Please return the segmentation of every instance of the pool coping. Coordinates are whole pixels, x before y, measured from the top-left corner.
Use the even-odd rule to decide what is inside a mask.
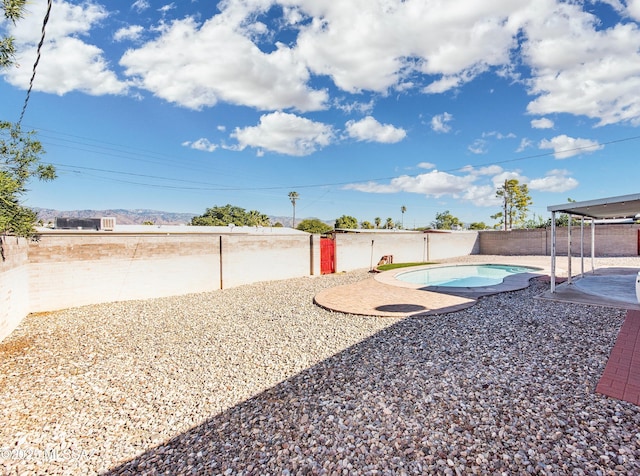
[[[426,291],[476,299],[480,297],[506,292],[520,290],[529,286],[531,279],[547,276],[548,272],[543,268],[535,266],[537,271],[533,272],[521,273],[506,276],[501,283],[489,286],[463,287],[439,286],[427,286],[420,284],[409,283],[396,279],[398,275],[411,271],[419,271],[425,269],[432,269],[450,267],[458,267],[488,265],[496,265],[503,266],[507,265],[518,266],[526,266],[519,264],[510,264],[490,262],[485,263],[443,264],[413,266],[409,268],[400,268],[381,272],[374,277],[377,281],[390,286],[396,286],[415,290]]]
[[[407,272],[409,268],[401,268],[377,273],[371,277],[355,283],[328,288],[317,293],[313,299],[314,304],[331,311],[353,315],[402,318],[412,316],[428,316],[454,312],[472,307],[480,297],[527,288],[533,278],[549,277],[548,257],[493,257],[465,263],[444,260],[436,264],[412,267],[413,269],[474,264],[493,264],[531,266],[541,270],[537,273],[523,273],[519,275],[513,275],[499,285],[479,288],[428,287],[399,281],[393,277],[402,272]]]

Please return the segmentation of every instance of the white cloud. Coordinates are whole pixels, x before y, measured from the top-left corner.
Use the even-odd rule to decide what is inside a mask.
[[[368,116],[359,121],[347,121],[346,126],[347,134],[351,137],[357,140],[362,141],[386,143],[398,143],[406,137],[406,131],[401,128],[397,128],[392,125],[379,123],[373,116]]]
[[[520,171],[516,170],[510,171],[503,171],[493,176],[491,180],[493,184],[494,192],[504,185],[505,181],[513,179],[518,180],[521,184],[528,183],[528,178],[521,175]]]
[[[358,112],[362,114],[370,114],[373,110],[374,105],[374,101],[372,100],[366,103],[362,102],[344,102],[344,100],[334,100],[333,106],[347,114],[350,114],[354,112]]]
[[[474,178],[470,176],[458,176],[434,170],[431,172],[414,176],[409,176],[405,175],[392,179],[389,184],[380,184],[373,182],[369,182],[361,184],[352,184],[345,186],[345,189],[349,189],[372,193],[396,193],[400,192],[417,193],[437,198],[447,195],[451,195],[455,197],[459,197],[468,189]]]
[[[137,0],[132,4],[131,9],[133,9],[140,13],[141,12],[150,8],[150,4],[149,1],[145,0]]]
[[[476,139],[473,143],[468,146],[468,150],[474,154],[486,154],[488,151],[487,147],[487,143],[485,140],[481,139]]]
[[[497,175],[503,172],[503,168],[497,165],[492,165],[478,168],[468,165],[461,169],[461,171],[470,175],[475,176],[480,176]]]
[[[518,147],[515,152],[522,152],[527,149],[533,147],[533,143],[530,139],[526,138],[522,138]]]
[[[436,94],[443,93],[451,89],[457,88],[459,86],[463,83],[459,77],[453,76],[446,76],[431,83],[423,88],[422,92],[429,94]]]
[[[627,9],[628,15],[636,21],[640,21],[640,0],[627,0]]]
[[[435,170],[414,176],[404,175],[392,179],[387,183],[380,183],[373,181],[362,183],[354,183],[346,185],[344,189],[353,190],[369,193],[414,193],[436,198],[447,196],[481,207],[494,207],[500,205],[501,199],[496,196],[496,191],[503,185],[506,180],[515,179],[522,184],[529,184],[529,179],[518,170],[505,170],[497,164],[478,168],[469,165],[462,168],[459,175]],[[545,178],[533,180],[535,190],[553,191],[553,186],[559,186],[560,180],[564,177],[565,187],[574,188],[578,182],[567,176],[569,172],[555,170],[548,173]],[[433,164],[424,163],[422,168],[432,168]]]
[[[165,14],[170,11],[175,9],[176,7],[175,3],[172,3],[164,5],[158,9],[158,11],[164,14]]]
[[[554,151],[554,157],[557,159],[564,159],[584,153],[591,153],[604,148],[604,146],[595,141],[579,138],[573,138],[566,135],[562,135],[554,137],[550,140],[542,140],[539,144],[539,149],[550,149]]]
[[[385,92],[404,82],[413,74],[417,72],[427,75],[431,84],[425,89],[429,92],[442,92],[469,81],[492,66],[508,64],[510,50],[515,44],[515,37],[521,25],[516,21],[509,20],[511,15],[515,15],[528,3],[524,0],[492,2],[464,2],[457,0],[442,2],[416,1],[396,2],[360,0],[345,2],[319,2],[315,0],[297,0],[296,4],[314,19],[304,26],[298,39],[297,52],[317,75],[328,75],[339,88],[351,92],[366,90]]]
[[[114,41],[118,42],[126,40],[135,40],[139,39],[144,29],[141,25],[131,25],[127,27],[121,28],[115,32],[113,37]]]
[[[554,127],[554,122],[551,120],[547,118],[541,118],[539,119],[535,119],[531,121],[531,124],[532,128],[539,129],[550,129]]]
[[[201,138],[193,142],[187,141],[182,143],[183,146],[202,151],[211,152],[215,151],[219,147],[215,144],[211,143],[207,138]]]
[[[252,127],[238,128],[230,135],[238,141],[238,149],[243,150],[247,147],[251,147],[294,156],[303,156],[308,155],[330,144],[334,135],[330,126],[291,114],[280,112],[276,112],[261,116],[259,125]]]
[[[450,132],[451,128],[449,124],[453,119],[453,115],[446,112],[436,115],[432,118],[431,123],[431,128],[436,132],[445,133]]]
[[[564,2],[553,5],[555,12],[533,17],[526,27],[527,40],[522,49],[525,61],[532,69],[533,76],[529,82],[529,93],[538,97],[528,104],[528,113],[542,115],[556,113],[567,113],[596,119],[599,126],[623,122],[629,122],[634,125],[640,124],[640,98],[637,93],[640,88],[640,30],[636,24],[631,22],[622,23],[603,29],[598,19],[582,9],[582,2]]]
[[[34,84],[34,90],[62,95],[75,90],[94,95],[113,94],[124,94],[127,90],[128,84],[119,80],[111,70],[102,50],[98,47],[83,41],[92,28],[107,18],[108,14],[102,6],[91,4],[72,5],[65,2],[58,2],[55,6],[55,12],[50,17],[37,71],[37,80]],[[36,58],[37,45],[41,37],[41,23],[45,13],[46,4],[42,1],[29,4],[30,14],[9,28],[8,33],[15,38],[18,51],[17,62],[23,67],[17,68],[10,68],[3,72],[5,78],[12,85],[27,89],[32,73],[32,66]]]
[[[533,179],[529,182],[528,186],[531,190],[535,190],[545,192],[554,192],[559,193],[574,189],[578,186],[578,181],[574,178],[569,176],[570,172],[566,170],[555,169],[550,171],[542,178]]]
[[[501,201],[500,197],[496,197],[496,189],[490,185],[484,185],[480,186],[472,185],[463,193],[463,199],[477,206],[492,207],[500,205]]]
[[[435,164],[428,162],[421,162],[417,164],[418,169],[419,168],[426,169],[433,169],[437,166]]]
[[[495,138],[499,140],[510,139],[516,138],[515,134],[510,132],[510,133],[505,134],[495,131],[489,131],[491,132],[486,132],[482,134],[482,138],[486,137]]]
[[[279,43],[273,52],[264,53],[243,33],[242,26],[225,14],[219,14],[201,25],[191,18],[174,21],[164,26],[159,37],[138,48],[127,51],[120,60],[128,75],[137,79],[142,86],[165,100],[196,110],[206,106],[213,106],[220,100],[235,104],[248,106],[263,110],[294,108],[301,111],[319,110],[325,108],[328,97],[326,91],[313,90],[308,87],[309,73],[304,64],[299,62],[291,49]]]

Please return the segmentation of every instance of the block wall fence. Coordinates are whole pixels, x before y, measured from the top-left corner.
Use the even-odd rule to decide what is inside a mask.
[[[529,230],[491,231],[479,233],[479,254],[490,255],[550,255],[552,242],[551,229],[533,229]],[[595,255],[602,257],[627,256],[640,256],[640,225],[636,224],[595,225]],[[567,255],[568,249],[567,227],[556,227],[556,255]],[[580,226],[571,226],[571,247],[572,255],[580,256],[581,236],[582,232]],[[585,255],[591,255],[591,226],[585,221],[583,242]]]
[[[212,291],[264,281],[320,275],[320,236],[303,234],[263,235],[203,234],[126,234],[110,232],[44,234],[36,242],[0,235],[0,341],[10,334],[29,313],[49,311],[97,303],[142,299]],[[373,268],[384,255],[392,255],[395,262],[411,262],[432,261],[473,254],[500,255],[550,255],[550,230],[515,230],[510,232],[388,233],[338,234],[335,238],[336,248],[336,272]],[[637,256],[640,225],[609,225],[596,227],[596,256]],[[558,228],[557,254],[566,254],[566,230]],[[579,228],[573,228],[573,247],[575,255],[579,254]],[[590,252],[590,229],[585,227],[586,254]]]

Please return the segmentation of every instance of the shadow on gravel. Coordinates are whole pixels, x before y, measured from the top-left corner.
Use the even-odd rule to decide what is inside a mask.
[[[622,415],[619,403],[592,393],[616,334],[604,309],[569,323],[565,316],[550,319],[523,316],[526,312],[511,312],[502,301],[479,315],[477,308],[443,316],[406,319],[210,419],[104,474],[113,475],[140,474],[282,474],[284,467],[292,474],[327,472],[364,473],[374,468],[390,474],[463,472],[480,471],[486,473],[569,473],[573,470],[615,472],[619,462],[611,455],[602,459],[598,449],[628,445],[621,440],[635,433],[640,422],[640,412],[629,406],[628,414],[612,420],[602,415]],[[625,464],[626,471],[640,470],[637,459]],[[541,312],[546,312],[545,303],[538,303]],[[596,424],[583,424],[593,418]]]

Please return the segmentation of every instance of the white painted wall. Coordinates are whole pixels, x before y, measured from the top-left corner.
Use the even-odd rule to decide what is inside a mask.
[[[222,288],[228,288],[263,281],[286,279],[310,275],[311,245],[312,247],[311,235],[305,234],[304,235],[264,236],[244,235],[222,235]],[[312,245],[319,248],[319,241]]]
[[[0,260],[0,341],[10,334],[19,324],[29,311],[29,291],[27,249],[28,245],[27,240],[11,237],[0,237],[0,246],[2,246],[2,256]]]
[[[348,271],[365,268],[371,269],[377,265],[382,256],[392,255],[394,262],[415,262],[432,261],[477,253],[478,247],[478,232],[462,232],[440,233],[382,232],[378,233],[368,232],[366,233],[339,233],[335,235],[336,243],[336,271]]]
[[[220,288],[219,267],[219,255],[169,256],[165,258],[127,259],[114,258],[110,259],[38,263],[29,264],[28,280],[29,284],[29,312],[42,312],[98,303],[152,298],[193,293],[212,291]]]

